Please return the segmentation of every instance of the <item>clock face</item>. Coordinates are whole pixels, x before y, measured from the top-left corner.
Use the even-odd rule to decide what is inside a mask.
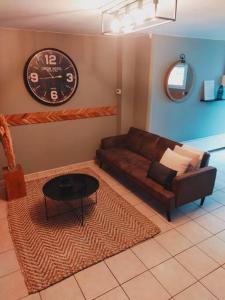
[[[24,78],[26,86],[31,95],[37,100],[44,104],[51,105],[59,105],[64,103],[70,99],[75,92],[77,88],[78,84],[78,73],[76,67],[70,58],[66,54],[61,51],[54,49],[42,49],[31,56],[27,62],[25,66],[24,73]]]

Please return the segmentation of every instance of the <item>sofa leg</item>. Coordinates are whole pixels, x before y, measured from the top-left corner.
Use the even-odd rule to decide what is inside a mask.
[[[203,206],[205,199],[205,197],[204,197],[200,199],[202,200],[201,201],[200,206]]]
[[[167,220],[170,222],[171,222],[171,215],[170,211],[166,211]]]

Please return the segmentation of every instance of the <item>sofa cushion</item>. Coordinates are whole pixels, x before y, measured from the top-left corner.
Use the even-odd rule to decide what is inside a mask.
[[[147,175],[147,176],[160,184],[165,188],[169,190],[171,189],[172,180],[173,180],[177,173],[177,171],[175,171],[163,165],[156,161],[152,161],[154,162],[151,162]]]
[[[176,145],[174,149],[174,152],[181,155],[186,157],[191,158],[190,167],[189,165],[188,171],[192,171],[197,169],[201,166],[200,165],[202,158],[203,155],[199,156],[201,155],[198,153],[180,146]]]
[[[170,148],[172,150],[174,149],[176,145],[181,145],[181,144],[168,139],[163,137],[159,137],[156,144],[154,156],[155,156],[155,160],[160,161],[160,160],[167,149]]]
[[[159,138],[159,136],[151,133],[145,133],[147,134],[143,136],[141,146],[139,152],[141,155],[150,160],[157,160],[157,150],[156,145]]]
[[[160,161],[160,163],[167,167],[176,171],[177,171],[177,175],[179,175],[185,173],[189,166],[191,161],[191,158],[186,157],[178,154],[168,148],[164,154]]]
[[[129,131],[126,138],[126,148],[136,153],[139,153],[143,139],[144,131],[133,127],[132,126],[129,130]]]
[[[202,159],[203,161],[203,157],[205,153],[205,152],[199,149],[192,147],[188,145],[182,145],[182,148],[186,150],[191,151],[193,153],[195,153],[199,155],[200,163],[199,165],[201,165]]]
[[[134,169],[139,168],[144,168],[147,174],[147,172],[150,161],[139,155],[127,149],[123,148],[113,148],[105,150],[101,149],[98,152],[98,157],[99,155],[101,160],[101,157],[104,161],[117,167],[124,171],[129,172]]]

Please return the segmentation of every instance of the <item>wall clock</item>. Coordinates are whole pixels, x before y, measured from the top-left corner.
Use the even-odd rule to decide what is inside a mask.
[[[25,66],[24,71],[24,78],[25,84],[28,90],[32,97],[39,101],[43,104],[52,105],[59,105],[64,103],[70,99],[76,91],[78,84],[78,72],[76,67],[72,60],[65,53],[61,51],[56,49],[49,48],[47,49],[43,49],[36,52],[29,58]]]

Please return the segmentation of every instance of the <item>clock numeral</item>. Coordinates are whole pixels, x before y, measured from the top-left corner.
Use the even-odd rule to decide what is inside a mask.
[[[38,82],[38,74],[36,73],[31,73],[30,76],[31,81],[34,83]]]
[[[72,83],[74,78],[72,73],[67,73],[66,76],[67,77],[66,81],[71,83],[71,81]]]
[[[57,91],[51,91],[51,99],[53,100],[57,100],[58,99],[58,95]]]
[[[47,53],[45,56],[45,60],[47,65],[56,65],[56,56],[52,54],[51,55],[47,55]]]

